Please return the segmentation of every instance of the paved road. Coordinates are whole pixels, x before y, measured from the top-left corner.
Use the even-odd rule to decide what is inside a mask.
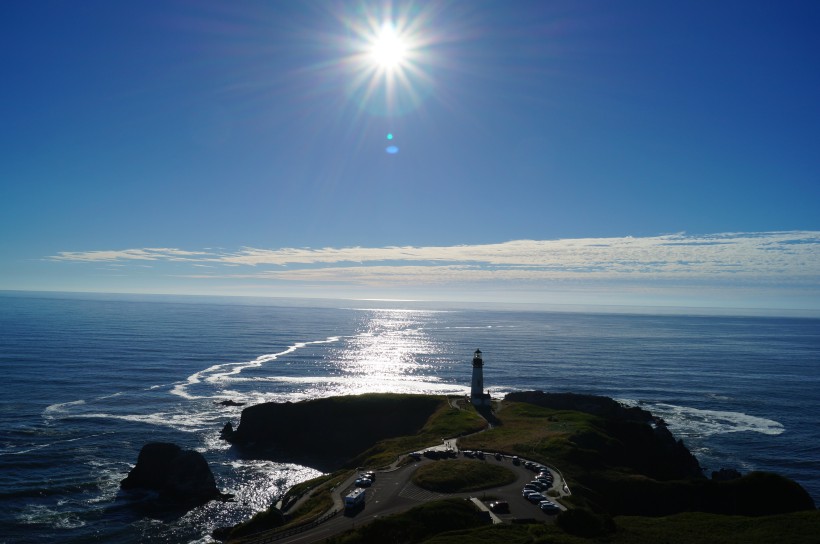
[[[310,530],[274,541],[283,544],[306,544],[320,541],[347,530],[367,523],[376,518],[405,511],[423,502],[449,497],[472,497],[501,500],[506,500],[510,506],[510,514],[497,515],[503,520],[528,519],[549,520],[552,516],[546,515],[537,507],[521,496],[522,486],[531,480],[535,474],[522,465],[516,466],[506,457],[499,461],[491,455],[486,455],[484,460],[471,459],[472,462],[501,464],[512,470],[517,476],[515,482],[505,486],[477,492],[452,494],[434,493],[418,487],[410,481],[413,472],[420,466],[431,463],[442,462],[423,458],[419,461],[394,470],[376,473],[376,480],[368,490],[364,509],[354,514],[340,514]],[[342,497],[352,489],[356,474],[334,492],[334,500],[340,502]],[[556,470],[550,469],[554,478],[554,488],[564,495],[564,481]],[[262,542],[267,540],[261,535],[252,542]],[[447,444],[436,449],[445,449]]]

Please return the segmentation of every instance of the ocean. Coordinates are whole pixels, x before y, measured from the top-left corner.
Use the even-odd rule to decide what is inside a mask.
[[[275,501],[289,486],[320,474],[309,466],[240,459],[217,435],[226,422],[238,423],[242,408],[217,404],[228,399],[248,404],[375,392],[459,394],[468,393],[473,350],[483,351],[485,384],[495,398],[517,389],[598,394],[643,407],[664,418],[675,435],[682,438],[708,472],[723,467],[777,472],[800,482],[820,504],[820,319],[495,310],[487,308],[455,309],[408,302],[352,301],[300,301],[4,293],[0,295],[0,367],[3,383],[0,410],[0,543],[51,542],[207,542],[213,528],[238,522]],[[164,440],[202,452],[210,463],[221,490],[236,495],[235,503],[210,503],[180,516],[157,519],[147,517],[118,489],[144,443]]]

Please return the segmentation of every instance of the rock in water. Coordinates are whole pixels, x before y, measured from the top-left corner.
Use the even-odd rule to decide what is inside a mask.
[[[172,502],[177,505],[199,505],[211,500],[226,498],[216,487],[214,476],[204,457],[198,452],[191,450],[183,450],[173,443],[148,443],[141,449],[136,465],[120,483],[123,490],[144,489],[158,492],[161,500]]]
[[[220,438],[226,440],[230,441],[233,435],[234,431],[233,427],[231,422],[227,422],[220,433]]]

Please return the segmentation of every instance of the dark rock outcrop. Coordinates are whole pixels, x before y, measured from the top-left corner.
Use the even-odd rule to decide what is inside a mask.
[[[711,479],[715,481],[727,481],[736,480],[742,477],[742,474],[738,470],[731,468],[722,468],[718,471],[713,471],[711,474]]]
[[[226,426],[222,431],[223,438],[235,445],[243,456],[296,462],[330,472],[353,462],[354,458],[379,441],[389,438],[416,434],[444,400],[440,396],[367,394],[363,395],[319,399],[295,403],[263,403],[243,409],[239,426],[231,433]]]
[[[231,422],[227,422],[223,428],[220,433],[220,437],[221,439],[230,441],[234,433],[233,426]]]
[[[243,406],[245,403],[238,402],[231,399],[227,399],[217,403],[217,404],[228,407],[233,406],[235,407],[239,406]]]
[[[216,499],[225,499],[230,496],[221,493],[216,486],[213,474],[204,457],[194,450],[183,450],[173,443],[147,443],[140,451],[136,465],[121,482],[121,489],[126,490],[147,490],[157,492],[160,501],[176,507],[192,507]]]

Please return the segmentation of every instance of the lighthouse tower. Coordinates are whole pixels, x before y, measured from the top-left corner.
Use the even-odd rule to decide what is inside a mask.
[[[477,406],[486,405],[490,405],[490,394],[484,393],[483,370],[483,361],[481,352],[478,348],[474,353],[472,364],[471,398],[471,403]]]

